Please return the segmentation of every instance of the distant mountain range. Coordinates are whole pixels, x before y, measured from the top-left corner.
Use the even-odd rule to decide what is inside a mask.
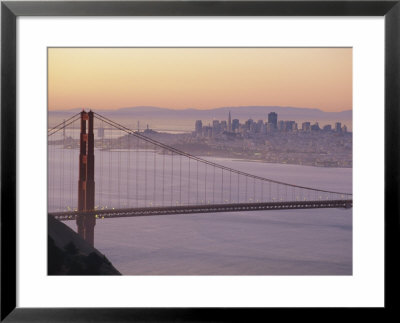
[[[119,118],[150,119],[173,119],[210,120],[214,119],[223,120],[227,120],[230,110],[232,119],[238,119],[242,121],[246,120],[250,118],[256,121],[260,119],[267,121],[268,113],[275,112],[278,114],[278,120],[293,120],[298,122],[306,120],[311,122],[320,121],[344,121],[351,122],[352,118],[352,110],[348,110],[339,112],[327,112],[317,109],[307,108],[272,106],[250,106],[228,107],[223,107],[206,110],[201,110],[192,108],[180,110],[169,109],[150,106],[139,106],[135,107],[130,107],[113,110],[97,110],[98,113],[110,118],[114,117]],[[49,111],[50,115],[60,117],[68,116],[81,110],[82,108],[54,111]]]

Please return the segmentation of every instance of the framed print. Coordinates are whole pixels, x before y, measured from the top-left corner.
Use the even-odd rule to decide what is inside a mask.
[[[2,3],[2,104],[1,319],[7,321],[42,321],[215,320],[232,321],[273,308],[379,308],[378,313],[396,308],[391,292],[397,282],[395,260],[398,249],[398,194],[399,22],[400,4],[396,1],[254,1],[214,1],[34,2],[6,1]]]

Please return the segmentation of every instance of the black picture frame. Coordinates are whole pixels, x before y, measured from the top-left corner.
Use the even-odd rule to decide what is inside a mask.
[[[400,169],[399,129],[400,87],[400,0],[390,1],[318,1],[100,1],[65,1],[47,1],[43,2],[5,1],[1,2],[1,321],[10,322],[75,322],[96,321],[100,322],[161,321],[252,321],[251,316],[257,317],[267,315],[266,309],[251,309],[205,308],[195,309],[173,308],[83,308],[79,309],[65,308],[17,308],[16,261],[16,170],[17,158],[16,153],[17,115],[16,98],[16,19],[20,16],[385,16],[385,22],[385,308],[366,311],[369,317],[376,315],[382,319],[381,315],[396,311],[398,299],[396,293],[399,286],[399,266],[396,261],[399,251],[399,237],[400,221],[399,216],[400,196],[399,191]],[[331,310],[325,308],[325,312],[317,311],[318,315],[334,314]],[[268,309],[281,316],[283,309]],[[307,309],[292,309],[309,316]],[[346,314],[350,314],[350,309],[344,309]]]

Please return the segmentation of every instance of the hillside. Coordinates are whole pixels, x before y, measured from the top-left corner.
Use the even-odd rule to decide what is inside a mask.
[[[104,255],[85,241],[75,232],[63,223],[50,216],[48,218],[48,275],[122,275]]]

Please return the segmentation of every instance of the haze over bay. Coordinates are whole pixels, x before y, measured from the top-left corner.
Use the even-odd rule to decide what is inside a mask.
[[[148,124],[153,129],[167,129],[172,130],[193,131],[194,120],[201,119],[205,123],[212,123],[213,119],[225,120],[230,110],[233,118],[237,118],[244,121],[250,118],[256,120],[260,119],[265,120],[269,112],[275,112],[279,115],[281,119],[294,120],[299,123],[306,121],[318,122],[322,125],[326,123],[333,124],[336,122],[340,122],[350,130],[352,129],[352,110],[348,110],[337,112],[328,112],[317,109],[294,107],[264,106],[248,106],[222,107],[204,110],[202,109],[191,108],[180,110],[165,108],[146,106],[131,107],[115,109],[111,109],[97,110],[103,115],[116,120],[124,120],[124,124],[132,128],[137,129],[138,120],[142,129]],[[49,110],[49,126],[61,122],[63,118],[68,118],[73,113],[80,112],[83,108],[88,109],[92,107],[77,107],[72,109],[60,110]]]

